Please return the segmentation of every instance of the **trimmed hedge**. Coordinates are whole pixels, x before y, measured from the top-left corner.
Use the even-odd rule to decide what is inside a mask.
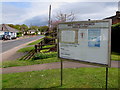
[[[31,59],[35,60],[39,59],[43,59],[55,57],[57,56],[57,52],[50,52],[48,53],[39,53],[35,54],[35,56]]]
[[[120,53],[120,23],[116,23],[118,24],[112,25],[111,39],[111,49],[112,51]]]

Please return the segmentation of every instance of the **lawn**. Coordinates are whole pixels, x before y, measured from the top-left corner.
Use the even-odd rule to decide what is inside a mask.
[[[33,60],[25,60],[27,61],[23,60],[16,60],[10,61],[6,61],[2,63],[2,66],[0,66],[1,67],[5,68],[9,67],[22,66],[32,65],[37,64],[51,63],[54,62],[60,62],[60,60],[58,58],[54,57],[52,58],[43,59]]]
[[[3,74],[2,79],[3,77],[2,84],[3,88],[55,88],[53,89],[58,88],[105,88],[105,68],[101,67],[102,68],[67,68],[63,70],[63,86],[60,86],[60,69],[45,70],[37,71],[27,72],[15,73],[7,74]],[[118,69],[116,68],[110,68],[109,71],[108,88],[118,88]]]
[[[112,52],[111,56],[111,60],[118,61],[120,61],[120,53]]]

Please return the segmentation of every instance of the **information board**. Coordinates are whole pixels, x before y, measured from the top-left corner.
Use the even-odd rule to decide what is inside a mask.
[[[97,20],[93,21],[86,21],[70,22],[60,23],[58,29],[58,57],[63,59],[74,60],[85,62],[93,63],[98,64],[104,65],[105,66],[109,66],[110,68],[110,61],[111,39],[111,20]]]

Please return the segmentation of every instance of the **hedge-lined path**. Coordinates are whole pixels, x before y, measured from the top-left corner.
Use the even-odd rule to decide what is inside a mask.
[[[61,63],[59,62],[56,62],[52,63],[41,64],[33,65],[25,66],[11,67],[5,68],[0,68],[1,69],[2,69],[2,72],[3,74],[8,73],[25,72],[32,71],[44,70],[47,69],[55,69],[60,68]],[[88,67],[98,67],[100,66],[96,66],[85,64],[83,64],[75,62],[64,61],[63,63],[63,67],[66,68],[73,68]],[[112,61],[111,63],[111,67],[119,68],[118,67],[120,68],[119,64],[120,66],[120,61]]]

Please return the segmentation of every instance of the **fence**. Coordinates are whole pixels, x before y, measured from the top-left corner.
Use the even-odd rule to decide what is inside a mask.
[[[38,52],[40,52],[40,50],[49,49],[49,51],[47,52],[52,51],[57,51],[57,47],[56,40],[55,38],[47,39],[49,38],[44,38],[41,42],[35,45],[35,50],[36,54]],[[56,45],[52,47],[50,47],[44,48],[42,47],[47,45]]]

